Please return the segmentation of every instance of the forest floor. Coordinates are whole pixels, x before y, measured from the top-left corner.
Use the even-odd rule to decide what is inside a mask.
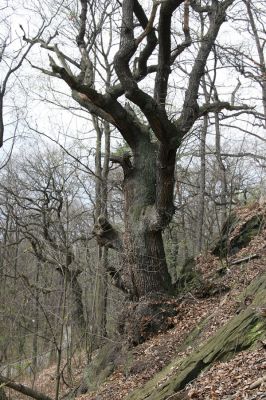
[[[175,357],[184,358],[208,339],[222,326],[251,302],[249,298],[244,296],[244,301],[239,301],[239,295],[245,293],[245,289],[255,277],[266,271],[266,226],[243,248],[227,260],[224,266],[218,258],[210,254],[198,257],[197,268],[204,280],[210,284],[214,283],[218,290],[208,297],[201,297],[198,292],[192,290],[179,296],[178,313],[173,320],[174,327],[165,333],[160,333],[134,348],[131,354],[130,362],[123,361],[105,383],[100,386],[97,391],[78,396],[78,400],[116,400],[125,399],[128,394],[136,389],[141,387]],[[181,398],[186,399],[235,400],[246,399],[250,400],[266,399],[266,343],[259,341],[256,348],[239,353],[226,362],[217,362],[208,370],[203,372],[183,389]],[[52,397],[54,396],[55,377],[55,365],[41,372],[34,384],[36,389]],[[205,317],[209,317],[208,322],[201,331],[196,340],[184,351],[176,351],[194,327],[195,329]],[[242,225],[253,215],[266,212],[266,207],[258,205],[250,207],[243,207],[237,212]],[[73,361],[73,378],[76,383],[81,380],[84,360]],[[231,263],[256,254],[256,258],[237,264]],[[169,377],[175,374],[177,370],[173,369],[169,373]],[[11,398],[23,399],[22,395],[17,395]],[[224,286],[230,288],[227,292],[223,291]],[[230,234],[235,235],[239,226]],[[67,387],[62,387],[63,392]]]

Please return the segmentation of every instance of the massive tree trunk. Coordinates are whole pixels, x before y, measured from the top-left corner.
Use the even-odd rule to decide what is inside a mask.
[[[167,266],[162,235],[162,231],[168,224],[172,217],[174,211],[173,202],[173,194],[175,159],[175,150],[157,146],[148,139],[144,137],[135,148],[132,155],[125,153],[121,157],[115,156],[111,157],[112,161],[118,163],[122,166],[124,174],[123,189],[125,201],[124,205],[125,225],[123,234],[119,232],[106,220],[105,216],[100,216],[94,230],[100,244],[117,250],[121,256],[119,265],[109,271],[113,279],[113,283],[125,292],[130,302],[120,315],[118,327],[120,334],[125,335],[131,345],[140,343],[152,334],[169,329],[170,325],[167,321],[175,314],[174,306],[167,305],[166,301],[172,289],[171,279]]]
[[[122,157],[114,156],[110,159],[122,166],[124,174],[123,189],[125,201],[125,230],[123,234],[117,232],[106,219],[100,216],[94,230],[100,244],[118,250],[121,255],[121,267],[111,272],[117,286],[124,290],[132,298],[137,299],[141,297],[153,294],[167,293],[171,288],[171,279],[167,266],[162,235],[162,231],[172,217],[174,210],[172,203],[174,178],[173,173],[175,166],[175,151],[167,151],[151,143],[146,137],[133,152],[132,156],[127,152]]]
[[[125,268],[127,272],[128,286],[132,295],[137,298],[153,293],[163,292],[167,292],[171,286],[171,279],[167,267],[162,236],[163,221],[157,225],[158,220],[157,209],[155,206],[156,200],[156,191],[162,191],[161,183],[156,175],[157,169],[162,167],[158,164],[158,152],[154,146],[149,146],[145,143],[141,143],[140,148],[135,151],[132,165],[124,167],[124,184],[123,186],[125,198],[125,233],[124,238],[125,260]],[[162,216],[162,220],[165,220],[166,216]]]

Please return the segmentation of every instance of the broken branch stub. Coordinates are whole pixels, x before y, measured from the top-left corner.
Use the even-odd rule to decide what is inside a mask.
[[[94,226],[93,230],[93,234],[96,236],[98,244],[101,246],[105,246],[105,247],[114,249],[118,251],[122,250],[122,242],[120,233],[119,233],[102,214],[98,218],[97,222]]]

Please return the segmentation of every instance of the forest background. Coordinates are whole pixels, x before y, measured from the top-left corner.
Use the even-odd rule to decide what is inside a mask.
[[[215,241],[222,235],[222,228],[237,205],[263,199],[265,194],[265,121],[266,117],[265,6],[260,0],[228,1],[110,1],[14,1],[1,4],[0,59],[1,82],[0,95],[1,176],[0,181],[0,273],[1,277],[0,344],[1,374],[14,377],[26,372],[35,377],[39,370],[55,359],[58,367],[55,386],[58,399],[61,379],[66,379],[71,387],[73,353],[85,352],[88,364],[93,352],[108,338],[116,338],[119,333],[130,337],[132,333],[121,316],[133,302],[140,302],[155,293],[174,293],[184,287],[190,278],[195,258],[211,250]],[[136,344],[142,340],[139,334],[131,340]]]

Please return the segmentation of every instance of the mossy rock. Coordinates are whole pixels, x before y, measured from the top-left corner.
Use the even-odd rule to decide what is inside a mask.
[[[226,324],[212,337],[183,361],[177,358],[151,380],[141,389],[136,390],[125,399],[128,400],[167,400],[171,395],[171,399],[192,380],[196,378],[203,370],[210,368],[213,363],[219,360],[228,360],[236,353],[247,349],[255,345],[258,340],[266,338],[266,318],[257,313],[256,306],[262,305],[266,298],[266,273],[252,282],[247,289],[248,294],[254,297],[253,303],[239,314],[234,317]],[[197,331],[200,335],[201,330]]]
[[[197,282],[199,277],[195,271],[196,262],[194,258],[188,258],[183,264],[183,265],[178,268],[177,275],[177,280],[175,284],[175,287],[179,289],[179,291],[183,289],[183,288],[187,288],[193,281]]]
[[[98,353],[96,355],[85,369],[84,374],[83,381],[78,389],[76,394],[82,394],[88,392],[97,390],[102,383],[111,375],[116,367],[117,363],[117,359],[121,353],[121,344],[117,343],[109,342],[99,349]]]
[[[259,232],[261,230],[264,219],[264,215],[256,215],[244,224],[241,228],[239,235],[232,239],[230,243],[230,250],[231,254],[235,253],[241,249],[247,246],[249,243]]]
[[[236,227],[239,221],[235,213],[234,212],[229,215],[227,219],[224,223],[221,230],[220,235],[216,243],[212,249],[212,253],[216,256],[223,258],[227,256],[229,243],[228,242],[229,233]]]
[[[238,234],[229,241],[228,239],[230,234],[235,228],[239,222],[234,214],[230,216],[222,228],[221,237],[216,245],[212,251],[213,254],[221,258],[232,255],[236,254],[240,250],[248,245],[251,240],[258,234],[262,226],[264,219],[264,215],[262,214],[256,215],[254,216],[243,224]]]

